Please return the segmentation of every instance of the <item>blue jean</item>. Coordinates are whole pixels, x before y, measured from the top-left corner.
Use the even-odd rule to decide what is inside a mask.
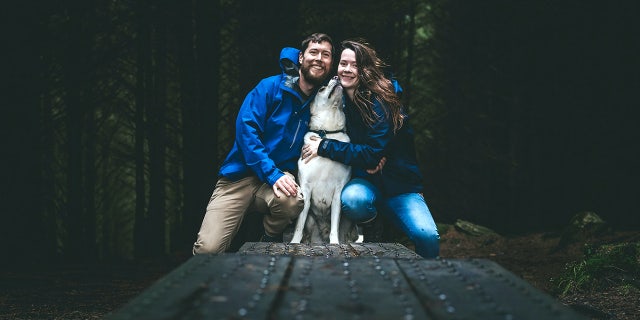
[[[402,230],[415,245],[417,254],[425,258],[436,258],[439,254],[439,236],[435,222],[428,208],[424,197],[419,193],[407,193],[385,198],[381,197],[378,188],[366,180],[359,178],[354,178],[346,184],[341,193],[342,214],[355,223],[361,223],[373,220],[379,210]]]

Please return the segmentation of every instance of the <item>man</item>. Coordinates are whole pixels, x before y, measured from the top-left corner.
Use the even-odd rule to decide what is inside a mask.
[[[333,50],[332,40],[327,34],[315,33],[303,40],[301,50],[298,54],[299,71],[296,77],[285,73],[263,79],[246,97],[240,109],[236,122],[236,133],[234,145],[221,167],[217,184],[208,204],[204,218],[193,249],[193,254],[210,253],[220,253],[227,250],[241,223],[247,212],[261,212],[265,214],[263,221],[265,232],[261,241],[282,241],[282,231],[300,214],[304,203],[300,189],[295,179],[297,168],[297,163],[310,117],[309,104],[318,89],[331,73]],[[286,57],[296,51],[282,50],[281,59]]]

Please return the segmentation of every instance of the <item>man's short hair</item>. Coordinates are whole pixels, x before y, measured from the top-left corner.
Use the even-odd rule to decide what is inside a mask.
[[[301,52],[304,53],[308,47],[310,43],[319,43],[324,41],[328,42],[331,46],[331,53],[333,56],[334,50],[334,48],[332,40],[330,36],[326,34],[322,33],[313,33],[303,40],[301,46]]]

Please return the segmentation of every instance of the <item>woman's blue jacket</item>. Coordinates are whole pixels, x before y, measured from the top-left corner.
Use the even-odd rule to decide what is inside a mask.
[[[403,126],[395,135],[390,121],[383,109],[382,105],[377,99],[373,99],[373,110],[380,116],[380,120],[371,126],[365,123],[356,108],[347,96],[344,96],[344,109],[347,121],[347,132],[350,137],[351,143],[346,143],[329,139],[323,139],[319,145],[318,154],[346,164],[352,166],[353,176],[363,178],[371,182],[378,187],[385,197],[404,193],[423,192],[423,179],[417,164],[414,141],[414,133],[407,116]],[[383,156],[387,157],[387,162],[381,171],[373,175],[366,173],[366,169],[375,168]]]

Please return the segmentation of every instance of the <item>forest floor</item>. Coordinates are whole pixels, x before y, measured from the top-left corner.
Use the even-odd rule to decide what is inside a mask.
[[[100,319],[109,312],[116,310],[187,259],[186,255],[159,262],[152,262],[88,265],[31,266],[0,271],[0,319]],[[557,279],[569,263],[583,259],[584,242],[571,244],[560,250],[556,250],[560,237],[559,233],[534,233],[509,237],[495,236],[474,237],[459,232],[453,228],[441,233],[441,256],[448,259],[459,258],[489,258],[539,289],[555,297],[563,303],[594,319],[640,319],[640,289],[624,290],[615,286],[589,292],[573,293],[560,297],[555,292],[553,279]],[[594,243],[640,242],[640,232],[623,232],[619,231],[587,240]]]
[[[553,296],[564,304],[593,319],[624,320],[640,319],[640,288],[636,287],[623,286],[613,283],[592,290],[572,291],[562,296],[556,288],[559,279],[566,272],[568,264],[585,260],[585,247],[609,244],[636,243],[640,240],[640,231],[620,231],[603,234],[559,247],[561,236],[560,232],[542,232],[510,237],[492,236],[474,237],[463,234],[452,228],[441,237],[441,256],[455,258],[486,258],[494,261],[540,290]],[[637,285],[638,279],[634,279]]]

